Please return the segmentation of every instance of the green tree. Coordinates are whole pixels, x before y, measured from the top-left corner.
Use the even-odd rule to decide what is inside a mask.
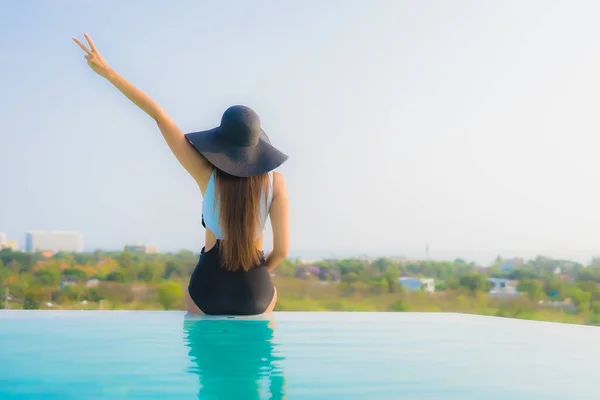
[[[71,255],[70,254],[65,252],[60,251],[56,253],[55,253],[52,258],[56,260],[66,260],[71,259]]]
[[[387,284],[387,289],[388,293],[396,293],[401,291],[401,287],[398,282],[399,274],[399,272],[395,269],[390,269],[384,274],[384,278]]]
[[[401,300],[398,300],[388,306],[390,311],[402,312],[406,312],[410,310],[410,308],[409,304],[405,301]]]
[[[13,260],[10,260],[6,265],[6,267],[16,274],[23,273],[23,271],[21,271],[21,266],[17,261]]]
[[[173,275],[178,273],[178,268],[177,264],[173,261],[167,261],[165,265],[165,269],[164,276],[163,274],[164,279],[170,279]]]
[[[61,296],[70,300],[75,301],[85,300],[88,296],[86,295],[88,292],[87,288],[83,285],[73,285],[64,287],[61,291]]]
[[[97,263],[101,261],[102,259],[106,257],[106,254],[101,250],[95,250],[92,254],[91,256],[92,260],[93,263]]]
[[[172,309],[173,305],[178,302],[182,298],[184,294],[182,288],[176,283],[171,281],[167,281],[162,283],[158,286],[157,291],[158,302],[167,310]]]
[[[474,293],[479,290],[484,291],[489,291],[490,285],[485,275],[475,272],[464,272],[459,276],[458,280],[459,286],[467,289]]]
[[[579,281],[589,281],[594,282],[598,281],[600,277],[597,275],[597,271],[596,271],[592,268],[587,267],[589,268],[579,270],[576,274],[576,279]]]
[[[86,273],[81,269],[77,268],[68,268],[62,271],[63,276],[68,276],[80,279],[86,279],[87,277]]]
[[[36,261],[34,255],[32,254],[26,253],[22,253],[19,263],[21,268],[20,272],[31,272]]]
[[[0,285],[1,285],[3,281],[13,274],[13,273],[7,266],[6,268],[0,259]]]
[[[39,309],[39,303],[35,297],[35,296],[29,294],[24,297],[23,309],[28,310],[32,310]]]
[[[118,269],[118,270],[111,271],[106,277],[107,282],[108,281],[119,282],[125,282],[125,276],[122,271]]]
[[[394,263],[390,260],[386,258],[379,258],[372,263],[372,267],[381,273],[385,273],[387,271],[391,269],[395,269],[395,267]]]
[[[34,275],[34,283],[43,286],[55,286],[59,283],[61,278],[61,274],[60,269],[56,266],[49,266],[38,270],[34,272],[33,277]]]
[[[436,285],[436,289],[439,288],[439,290],[444,290],[448,289],[449,290],[456,290],[460,288],[460,283],[458,278],[454,276],[450,276],[452,277],[448,277],[445,281],[439,283],[439,285]]]
[[[526,293],[529,298],[535,301],[538,301],[544,297],[544,293],[543,286],[541,282],[537,280],[527,279],[523,279],[518,283],[517,289],[519,292]]]
[[[184,259],[194,259],[196,258],[196,254],[188,250],[180,250],[176,255],[177,258]]]
[[[127,248],[117,257],[117,261],[121,269],[125,281],[134,281],[137,279],[138,271],[138,266],[135,261],[131,253]]]
[[[164,271],[165,269],[163,265],[154,260],[152,261],[145,262],[138,275],[138,279],[147,282],[153,282],[157,280],[164,275]]]
[[[600,288],[596,282],[590,281],[583,281],[579,282],[576,282],[576,286],[581,288],[584,291],[590,293],[591,297],[591,300],[595,301],[599,301],[600,299]]]
[[[359,275],[355,272],[350,272],[343,275],[342,276],[342,282],[351,283],[355,282],[359,280]]]
[[[561,280],[556,279],[552,278],[553,279],[545,280],[544,285],[544,291],[547,296],[552,299],[557,300],[561,300],[565,298],[566,293],[568,289],[568,283]]]
[[[365,267],[365,262],[355,259],[344,259],[336,262],[336,266],[340,269],[340,272],[344,275],[353,272],[358,276]]]
[[[128,269],[133,268],[134,264],[133,258],[130,251],[126,248],[123,252],[120,253],[117,259],[117,263],[118,262],[120,267],[124,269]]]
[[[90,301],[97,302],[98,302],[104,298],[100,293],[100,291],[96,288],[91,288],[88,293],[88,297]]]
[[[581,308],[586,310],[589,308],[589,304],[591,299],[591,293],[583,291],[580,287],[573,287],[568,290],[567,295],[574,302],[572,303]]]

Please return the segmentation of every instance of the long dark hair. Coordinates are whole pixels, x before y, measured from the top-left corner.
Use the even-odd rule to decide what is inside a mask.
[[[260,254],[256,244],[257,235],[259,231],[260,217],[260,207],[262,206],[266,208],[269,188],[269,178],[268,174],[245,178],[236,177],[217,169],[215,179],[215,186],[216,192],[215,203],[218,199],[220,209],[219,218],[224,240],[220,241],[219,250],[223,265],[227,270],[234,271],[241,269],[247,271],[260,262]],[[265,203],[261,205],[261,196],[264,192]]]

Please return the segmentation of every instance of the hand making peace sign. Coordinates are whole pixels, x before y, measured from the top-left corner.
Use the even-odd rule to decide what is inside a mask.
[[[89,66],[97,73],[101,76],[106,78],[111,70],[110,66],[107,63],[98,51],[89,35],[86,32],[84,35],[91,49],[89,49],[76,38],[73,36],[73,40],[87,53],[85,57]]]

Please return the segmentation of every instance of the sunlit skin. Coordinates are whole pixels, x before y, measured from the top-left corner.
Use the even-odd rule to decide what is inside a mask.
[[[115,86],[120,91],[131,101],[156,121],[158,127],[171,151],[180,163],[196,182],[203,196],[205,192],[211,174],[214,167],[197,151],[189,143],[180,129],[164,110],[147,95],[133,85],[111,68],[98,50],[90,36],[86,32],[85,37],[88,44],[87,46],[75,37],[73,39],[85,53],[85,59],[92,70]],[[285,259],[289,250],[289,211],[287,189],[284,177],[278,172],[273,173],[273,199],[269,214],[271,222],[273,238],[273,249],[266,258],[266,266],[270,272]],[[189,313],[198,314],[203,314],[192,300],[186,288],[184,301],[186,309]],[[216,235],[207,227],[205,239],[205,248],[208,252],[216,243]],[[277,298],[277,290],[266,312],[270,312],[274,309]],[[262,250],[264,234],[257,239],[257,248]]]

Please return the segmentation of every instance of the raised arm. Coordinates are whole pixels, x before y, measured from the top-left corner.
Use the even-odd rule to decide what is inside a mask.
[[[206,186],[212,168],[207,160],[190,145],[182,132],[164,110],[147,95],[133,85],[111,68],[98,51],[90,36],[85,33],[85,37],[89,44],[89,49],[76,38],[72,38],[85,52],[88,65],[98,74],[106,79],[120,91],[130,100],[147,114],[155,120],[165,140],[173,153],[180,163],[190,174],[202,188]]]
[[[270,210],[270,216],[273,233],[273,250],[268,256],[266,260],[266,266],[270,272],[287,257],[289,249],[289,208],[286,183],[282,175],[274,171],[273,184],[273,198]]]

